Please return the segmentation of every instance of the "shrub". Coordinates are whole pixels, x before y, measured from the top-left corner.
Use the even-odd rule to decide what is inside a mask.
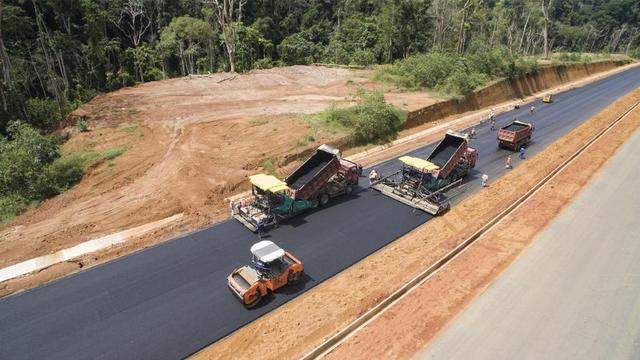
[[[319,50],[317,45],[308,39],[307,40],[308,34],[302,33],[296,33],[284,39],[278,47],[278,51],[282,60],[286,63],[291,65],[300,64],[308,64],[314,61],[314,59]]]
[[[453,72],[453,74],[446,78],[445,82],[436,89],[449,94],[454,94],[469,95],[478,87],[484,84],[487,80],[485,75],[478,73],[470,73],[461,68],[460,71]]]
[[[79,118],[76,121],[75,125],[78,131],[81,132],[85,132],[89,131],[88,126],[86,120]]]
[[[26,123],[14,122],[8,128],[9,138],[0,137],[0,196],[15,195],[28,200],[39,199],[49,194],[49,183],[46,178],[46,169],[59,155],[57,139],[40,134],[36,129]]]
[[[84,165],[82,159],[78,157],[67,157],[58,158],[54,163],[49,166],[47,173],[52,189],[55,194],[65,191],[82,179],[84,172]]]
[[[274,67],[272,60],[269,58],[262,58],[253,63],[253,67],[257,69],[268,69]]]
[[[351,57],[351,65],[359,65],[366,66],[374,64],[376,61],[375,54],[371,50],[365,49],[357,49]]]
[[[432,88],[442,84],[447,77],[452,74],[455,69],[455,63],[457,59],[456,55],[435,52],[435,53],[413,55],[396,63],[399,73],[407,79],[411,87],[415,88],[419,88],[423,87]]]
[[[362,103],[356,106],[353,110],[356,114],[355,121],[353,125],[353,137],[356,142],[362,144],[381,141],[388,141],[396,136],[402,122],[397,112],[393,106],[386,103],[382,92],[378,91],[368,93],[361,93]]]
[[[31,125],[40,129],[50,130],[54,130],[58,127],[61,117],[60,110],[57,103],[51,99],[31,98],[25,102],[25,106],[27,118],[28,121]]]
[[[0,225],[8,222],[16,216],[26,210],[28,202],[23,198],[16,194],[12,194],[5,196],[0,196]]]
[[[633,49],[629,51],[629,56],[636,59],[640,59],[640,47]]]

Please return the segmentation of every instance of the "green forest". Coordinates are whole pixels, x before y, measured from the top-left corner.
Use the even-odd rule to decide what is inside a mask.
[[[67,114],[99,93],[154,80],[224,71],[239,72],[288,65],[318,63],[358,65],[394,64],[379,67],[378,78],[404,87],[433,89],[464,95],[493,78],[515,76],[536,68],[531,56],[548,57],[550,52],[581,53],[624,53],[637,58],[640,54],[640,3],[636,0],[510,0],[494,1],[472,0],[0,0],[0,207],[13,207],[12,213],[19,212],[29,201],[42,199],[65,190],[82,176],[82,162],[60,161],[59,141],[48,135],[57,129]],[[81,131],[86,129],[86,124],[77,124]]]
[[[6,133],[8,122],[20,119],[40,129],[53,130],[68,112],[97,93],[143,82],[193,74],[223,71],[243,72],[251,69],[316,62],[364,65],[391,63],[414,54],[438,51],[447,53],[484,52],[499,48],[512,55],[541,54],[547,51],[633,53],[640,44],[640,2],[633,0],[518,0],[492,1],[470,0],[101,0],[0,0],[0,62],[2,69],[0,120],[0,131]]]

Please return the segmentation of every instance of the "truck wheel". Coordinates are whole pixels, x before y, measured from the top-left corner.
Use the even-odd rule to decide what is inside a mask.
[[[351,184],[348,184],[345,189],[345,194],[351,194],[351,193],[353,190],[353,188]]]
[[[288,276],[288,283],[293,284],[299,281],[301,281],[300,280],[302,276],[302,272],[290,272]]]
[[[319,202],[318,197],[314,197],[311,201],[312,204],[311,207],[313,209],[317,208],[319,206]]]
[[[256,295],[251,299],[249,303],[245,303],[244,306],[247,308],[252,308],[256,306],[261,300],[262,296],[260,292],[261,291],[256,291]]]
[[[322,206],[326,205],[329,201],[329,195],[325,193],[319,195],[319,201],[321,206]]]

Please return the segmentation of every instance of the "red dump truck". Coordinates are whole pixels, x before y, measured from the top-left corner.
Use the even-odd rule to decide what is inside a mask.
[[[534,128],[531,123],[522,122],[515,120],[513,122],[501,128],[498,132],[497,138],[499,142],[499,147],[509,148],[517,151],[524,145],[530,141]]]
[[[278,225],[279,221],[289,218],[311,208],[328,203],[329,199],[336,196],[350,193],[354,186],[358,184],[358,179],[362,169],[361,165],[341,158],[339,150],[327,145],[321,145],[314,154],[283,181],[272,176],[262,174],[250,176],[250,181],[252,185],[252,193],[251,197],[239,200],[236,204],[231,204],[234,218],[253,231],[257,231],[257,227],[260,222],[266,227]]]

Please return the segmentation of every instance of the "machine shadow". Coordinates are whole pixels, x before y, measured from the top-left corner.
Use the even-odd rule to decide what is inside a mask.
[[[307,284],[311,284],[315,283],[314,279],[306,273],[304,273],[301,279],[297,282],[293,284],[288,284],[288,285],[276,290],[275,292],[269,292],[267,296],[263,297],[260,303],[254,307],[248,310],[254,311],[258,310],[270,304],[277,299],[279,295],[286,295],[288,296],[297,294],[304,291],[307,287]]]

